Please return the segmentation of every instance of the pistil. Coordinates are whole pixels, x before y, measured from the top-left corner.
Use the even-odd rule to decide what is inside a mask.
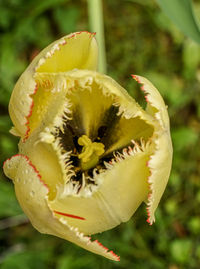
[[[90,138],[86,135],[82,135],[78,140],[78,144],[83,147],[81,152],[78,156],[78,157],[80,160],[81,169],[85,171],[86,170],[88,170],[94,167],[98,164],[100,156],[104,153],[104,144],[103,144],[99,142],[92,142]]]

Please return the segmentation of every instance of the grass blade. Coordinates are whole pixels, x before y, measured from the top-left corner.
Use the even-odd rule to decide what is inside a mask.
[[[198,43],[200,43],[200,29],[197,21],[194,14],[191,0],[157,0],[157,2],[166,15],[176,24],[183,33]]]

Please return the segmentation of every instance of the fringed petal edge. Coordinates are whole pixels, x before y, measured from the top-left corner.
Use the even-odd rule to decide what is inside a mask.
[[[146,79],[140,76],[132,75],[133,78],[140,84],[142,84],[141,89],[146,94],[145,98],[147,102],[147,110],[154,117],[157,122],[155,125],[155,132],[152,139],[155,144],[155,150],[147,163],[151,173],[148,179],[149,187],[150,191],[148,196],[147,207],[147,213],[148,217],[147,221],[151,226],[155,220],[155,211],[157,207],[162,196],[169,178],[171,168],[172,160],[172,146],[170,134],[169,120],[168,115],[167,109],[163,100],[157,89]]]

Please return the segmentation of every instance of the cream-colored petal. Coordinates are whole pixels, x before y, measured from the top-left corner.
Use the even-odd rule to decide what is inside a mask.
[[[36,93],[38,87],[35,81],[35,72],[64,72],[75,69],[88,69],[95,70],[97,66],[98,50],[96,41],[93,34],[86,32],[78,32],[69,35],[58,40],[51,44],[46,48],[39,53],[21,76],[17,82],[12,93],[9,105],[9,110],[10,116],[16,129],[15,134],[19,133],[23,138],[28,133],[29,129],[29,118],[32,113],[33,108],[34,104],[31,95]]]
[[[139,83],[142,84],[141,90],[142,89],[147,95],[145,96],[147,103],[147,109],[146,107],[147,112],[156,118],[161,126],[168,131],[169,131],[170,126],[169,125],[169,118],[167,108],[162,97],[159,92],[149,80],[141,76],[135,75],[131,76]]]
[[[48,187],[42,180],[37,170],[26,156],[18,154],[14,156],[7,160],[4,164],[4,172],[6,176],[12,179],[15,186],[15,190],[17,198],[24,212],[28,216],[32,223],[35,228],[41,227],[45,227],[45,223],[50,219],[50,215],[44,198],[48,195]]]
[[[32,112],[28,120],[28,132],[26,135],[26,137],[31,135],[35,130],[39,133],[45,129],[45,127],[52,128],[56,125],[57,126],[61,120],[62,116],[70,117],[69,105],[66,99],[66,86],[62,82],[62,75],[60,75],[60,86],[56,85],[56,79],[53,84],[46,88],[44,87],[38,82],[38,89],[36,93],[32,96],[32,100],[34,105]]]
[[[48,72],[46,73],[66,72],[75,69],[75,68],[80,69],[96,70],[97,66],[98,49],[96,41],[94,37],[95,34],[87,32],[76,32],[60,39],[59,42],[60,45],[58,45],[54,41],[53,46],[49,47],[48,51],[40,61],[36,67],[36,72]]]
[[[22,154],[29,157],[30,161],[38,166],[37,167],[37,168],[40,172],[40,174],[43,180],[49,187],[49,191],[48,195],[49,199],[53,199],[56,195],[57,191],[57,186],[64,184],[64,175],[61,167],[58,161],[57,155],[56,155],[52,145],[46,143],[38,142],[39,141],[33,139],[35,139],[35,137],[30,136],[28,140],[26,140],[26,143],[20,142],[19,145],[20,154]]]
[[[48,192],[48,188],[42,181],[41,177],[39,173],[35,167],[26,156],[22,155],[16,155],[6,161],[4,165],[4,171],[7,176],[12,179],[15,185],[15,189],[17,198],[23,210],[30,220],[33,226],[42,233],[45,233],[54,235],[70,241],[92,252],[105,257],[112,260],[119,261],[119,257],[111,251],[109,251],[96,240],[92,242],[89,237],[85,236],[79,232],[77,228],[68,225],[66,220],[56,218],[49,208],[46,201]]]
[[[19,79],[16,84],[12,93],[11,98],[9,104],[9,113],[15,129],[15,133],[22,137],[23,137],[27,134],[28,130],[28,119],[32,112],[33,104],[32,98],[30,96],[34,94],[37,90],[37,85],[34,79],[33,78],[33,73],[30,71],[25,71]]]
[[[142,90],[146,93],[147,107],[147,112],[153,116],[154,116],[157,121],[157,124],[155,124],[155,131],[154,135],[153,140],[156,146],[155,152],[152,155],[148,164],[151,171],[151,175],[148,180],[150,187],[151,191],[148,198],[148,205],[147,209],[148,213],[148,221],[151,225],[155,220],[155,211],[157,207],[162,196],[169,178],[172,162],[172,155],[173,151],[170,133],[169,119],[167,109],[165,104],[160,94],[156,88],[146,79],[140,76],[133,76],[134,79],[143,85]]]
[[[131,217],[138,207],[147,196],[148,194],[148,176],[150,175],[148,167],[146,165],[150,155],[150,148],[144,151],[140,150],[136,153],[131,148],[128,151],[124,150],[124,157],[117,157],[117,161],[107,164],[108,169],[103,173],[97,176],[96,181],[100,185],[96,191],[94,190],[93,194],[83,196],[75,195],[71,195],[68,192],[68,185],[64,189],[60,189],[56,198],[49,202],[51,209],[57,212],[70,214],[80,216],[86,220],[84,222],[74,218],[66,218],[71,226],[76,226],[82,232],[86,234],[92,234],[104,231],[110,229],[123,222],[127,221]]]
[[[147,221],[151,224],[155,221],[155,217],[154,215],[156,210],[164,191],[168,181],[170,174],[172,162],[172,146],[170,137],[168,133],[167,132],[163,132],[162,134],[158,132],[158,133],[154,134],[159,136],[155,139],[156,149],[154,153],[151,157],[149,162],[148,165],[151,171],[151,175],[148,180],[150,187],[151,191],[148,198],[148,208],[147,206],[148,217]]]

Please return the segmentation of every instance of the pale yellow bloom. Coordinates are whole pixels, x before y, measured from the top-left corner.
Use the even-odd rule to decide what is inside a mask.
[[[12,134],[20,136],[19,153],[5,162],[4,167],[5,174],[13,180],[18,201],[34,227],[43,233],[51,234],[68,240],[90,251],[114,260],[119,260],[118,256],[104,247],[97,241],[91,241],[89,235],[108,230],[123,222],[128,221],[143,201],[147,202],[148,221],[151,225],[154,221],[154,214],[167,183],[171,167],[172,155],[172,150],[167,109],[161,96],[154,86],[145,78],[138,76],[133,76],[141,85],[146,95],[147,105],[145,110],[136,103],[121,86],[108,76],[96,72],[98,51],[96,41],[93,34],[86,32],[82,32],[69,35],[51,44],[36,57],[19,79],[12,94],[9,106],[10,115],[14,125],[11,131]]]

